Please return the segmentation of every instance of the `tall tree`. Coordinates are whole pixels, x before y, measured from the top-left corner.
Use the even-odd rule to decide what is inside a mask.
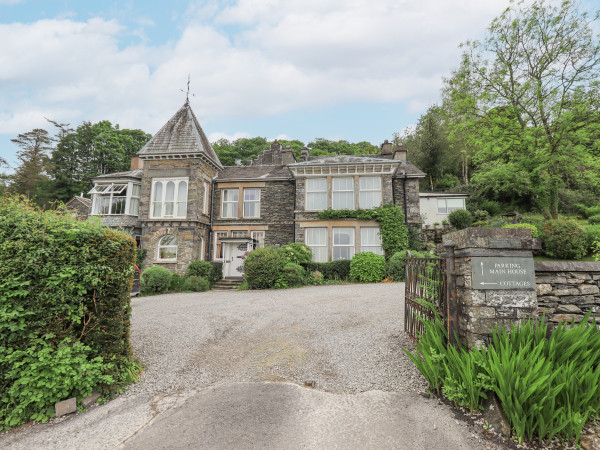
[[[558,191],[569,177],[568,170],[577,167],[580,172],[592,169],[594,164],[588,153],[570,145],[572,135],[597,120],[597,114],[600,109],[600,43],[593,24],[600,16],[600,11],[590,14],[579,9],[577,0],[565,0],[555,7],[547,0],[537,0],[530,4],[512,1],[510,7],[493,21],[483,41],[466,42],[461,67],[448,82],[447,88],[456,108],[473,124],[511,134],[516,133],[512,124],[506,130],[493,112],[499,107],[506,107],[520,128],[520,140],[529,141],[540,171],[539,181],[547,184],[544,191],[548,192],[547,213],[556,218],[558,214]]]
[[[33,130],[19,135],[14,139],[10,140],[22,149],[17,152],[17,157],[19,164],[16,168],[14,173],[11,177],[11,190],[18,194],[22,194],[35,201],[40,202],[44,202],[44,193],[41,189],[42,182],[48,179],[46,174],[49,163],[48,154],[51,149],[52,138],[45,129],[34,129]]]

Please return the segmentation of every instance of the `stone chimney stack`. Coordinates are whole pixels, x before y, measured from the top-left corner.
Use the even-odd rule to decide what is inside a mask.
[[[384,140],[386,141],[381,145],[381,154],[384,155],[392,155],[392,143],[388,142],[388,140]]]
[[[309,150],[307,147],[303,147],[301,150],[301,156],[300,160],[303,161],[307,161],[309,156]]]
[[[138,156],[133,156],[131,157],[130,170],[134,171],[133,170],[143,169],[143,160]]]
[[[284,165],[291,164],[296,162],[296,159],[293,151],[289,145],[282,150],[282,164]]]
[[[407,161],[407,148],[402,145],[398,145],[395,149],[394,147],[393,159],[405,162]]]

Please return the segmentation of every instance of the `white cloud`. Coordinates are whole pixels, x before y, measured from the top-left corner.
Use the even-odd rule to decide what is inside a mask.
[[[210,142],[215,142],[222,139],[225,139],[232,142],[238,139],[245,138],[249,138],[253,137],[249,133],[243,132],[237,132],[233,134],[228,134],[221,132],[213,132],[207,136]]]
[[[459,62],[457,45],[468,38],[477,37],[494,16],[506,6],[505,0],[486,1],[470,0],[414,2],[407,0],[329,0],[242,0],[220,11],[216,2],[194,2],[188,8],[180,37],[174,42],[155,47],[147,44],[123,45],[121,38],[132,33],[143,37],[153,25],[151,19],[141,18],[137,29],[126,30],[118,21],[94,18],[84,22],[66,19],[42,20],[30,24],[14,23],[0,26],[0,133],[17,133],[45,123],[42,116],[74,124],[105,119],[154,133],[184,101],[183,89],[189,73],[191,77],[192,104],[200,122],[226,117],[255,118],[300,109],[316,108],[347,102],[404,102],[411,111],[423,109],[438,98],[442,76]],[[239,30],[227,36],[221,29]]]

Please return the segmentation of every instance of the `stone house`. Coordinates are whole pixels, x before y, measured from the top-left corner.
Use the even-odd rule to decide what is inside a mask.
[[[319,220],[318,212],[325,209],[368,209],[390,202],[403,207],[407,225],[421,229],[418,180],[426,175],[406,160],[405,147],[394,148],[388,141],[381,145],[381,154],[325,157],[311,157],[304,148],[298,161],[292,150],[275,141],[258,157],[238,166],[223,168],[187,101],[132,160],[131,171],[99,176],[93,180],[91,216],[100,216],[103,223],[128,230],[147,253],[146,265],[160,265],[181,274],[193,260],[223,261],[224,275],[228,277],[242,276],[244,254],[256,247],[300,242],[310,246],[315,262],[351,258],[354,253],[364,251],[382,252],[377,222],[351,219]]]

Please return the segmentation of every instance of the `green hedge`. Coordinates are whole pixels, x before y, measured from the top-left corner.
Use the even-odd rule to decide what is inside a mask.
[[[407,251],[397,252],[389,258],[388,267],[388,274],[390,278],[397,282],[402,282],[406,281],[406,255]],[[411,254],[415,257],[420,258],[430,258],[435,257],[428,252],[424,251],[419,251],[411,250]]]
[[[350,260],[338,260],[324,263],[311,262],[306,265],[307,269],[311,272],[319,271],[323,276],[324,280],[348,280],[350,276]]]
[[[279,278],[282,276],[284,265],[288,262],[286,258],[279,248],[273,247],[257,248],[249,253],[244,260],[244,278],[248,285],[252,289],[269,289],[274,288]]]
[[[96,222],[73,220],[66,211],[40,211],[21,199],[5,197],[0,200],[0,428],[7,428],[31,420],[44,420],[53,415],[51,407],[56,402],[70,397],[88,395],[95,381],[106,391],[111,383],[116,386],[127,378],[134,366],[130,342],[130,294],[135,257],[135,241],[121,232],[105,228]],[[78,377],[66,376],[60,367],[66,359]],[[36,365],[44,368],[45,379],[21,375],[37,372]],[[40,386],[47,395],[38,397]]]
[[[386,265],[385,258],[372,252],[362,252],[354,254],[350,264],[350,278],[354,281],[366,283],[377,283],[384,279],[386,275]]]

